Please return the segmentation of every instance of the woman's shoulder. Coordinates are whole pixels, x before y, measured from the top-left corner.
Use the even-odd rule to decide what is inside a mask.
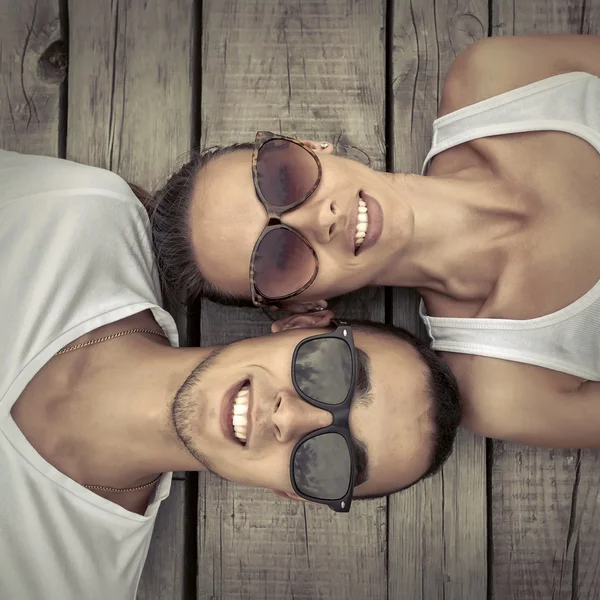
[[[540,35],[536,36],[492,37],[476,41],[459,54],[448,71],[441,95],[438,118],[464,107],[526,85],[563,73],[575,71],[585,71],[600,77],[600,36],[566,35]]]

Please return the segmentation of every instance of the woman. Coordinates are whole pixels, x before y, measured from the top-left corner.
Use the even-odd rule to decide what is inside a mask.
[[[274,305],[298,312],[326,307],[326,299],[369,285],[415,286],[424,299],[421,311],[436,350],[441,351],[457,375],[465,402],[466,424],[480,434],[537,445],[600,447],[600,226],[600,38],[596,36],[541,36],[516,38],[492,38],[475,44],[457,58],[446,79],[431,148],[422,171],[425,176],[380,173],[333,154],[327,143],[306,142],[306,148],[270,134],[259,134],[256,145],[242,145],[211,151],[186,164],[155,197],[154,234],[163,274],[169,286],[189,296],[201,295],[224,303]]]

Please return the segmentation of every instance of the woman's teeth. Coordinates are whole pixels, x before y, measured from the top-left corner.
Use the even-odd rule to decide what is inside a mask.
[[[368,210],[365,202],[359,197],[358,204],[358,219],[356,228],[355,241],[355,250],[357,250],[363,242],[366,236],[367,231],[368,227]]]
[[[248,384],[245,384],[236,395],[233,404],[232,418],[235,437],[244,445],[246,441],[247,431],[247,419],[249,395],[249,388]]]

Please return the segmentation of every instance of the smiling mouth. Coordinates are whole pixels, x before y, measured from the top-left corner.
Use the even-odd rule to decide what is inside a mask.
[[[359,192],[357,221],[356,226],[354,251],[355,256],[365,239],[367,234],[369,222],[368,212],[368,208],[360,193]]]
[[[232,409],[232,413],[231,417],[234,436],[239,443],[245,447],[248,435],[249,398],[250,387],[249,382],[245,382],[237,393],[233,399]]]
[[[245,447],[250,436],[251,422],[251,381],[247,379],[239,382],[226,393],[221,411],[221,426],[224,437],[232,442]]]
[[[354,234],[354,256],[362,255],[366,250],[374,246],[378,241],[382,233],[384,217],[381,206],[377,200],[362,190],[361,190],[358,197],[356,222]],[[350,221],[354,226],[354,219]]]

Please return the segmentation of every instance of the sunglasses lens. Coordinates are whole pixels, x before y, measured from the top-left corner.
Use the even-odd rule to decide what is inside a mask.
[[[308,397],[321,403],[333,405],[342,403],[346,398],[350,389],[352,374],[352,358],[349,346],[342,339],[325,337],[306,341],[298,348],[294,368],[296,383],[301,391]]]
[[[258,185],[266,201],[277,208],[297,203],[307,195],[318,179],[318,165],[313,155],[303,147],[288,140],[274,139],[265,143],[259,150],[257,162],[257,173]]]
[[[351,462],[349,448],[344,438],[336,433],[326,433],[309,439],[298,448],[294,457],[293,464],[294,480],[298,489],[305,495],[322,500],[337,500],[343,498],[347,492],[350,484],[351,472]]]
[[[255,283],[261,294],[269,298],[277,298],[291,294],[300,289],[310,281],[316,272],[316,263],[314,255],[310,247],[297,235],[292,231],[282,228],[270,230],[261,241],[255,252],[254,259]]]

